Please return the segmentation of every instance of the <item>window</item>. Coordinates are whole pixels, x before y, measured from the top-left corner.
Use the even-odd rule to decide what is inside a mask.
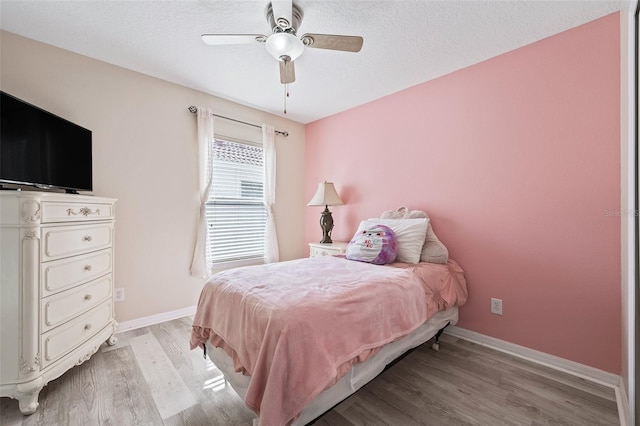
[[[212,160],[213,171],[211,192],[207,204],[208,235],[209,243],[208,247],[210,258],[214,264],[251,259],[262,259],[264,255],[264,240],[266,221],[266,210],[263,203],[263,151],[261,147],[216,139],[213,145]]]
[[[245,181],[241,181],[241,185],[242,197],[258,197],[262,198],[263,194],[263,182]]]

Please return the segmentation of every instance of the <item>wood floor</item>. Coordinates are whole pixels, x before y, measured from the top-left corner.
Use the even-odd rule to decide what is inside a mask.
[[[317,420],[314,426],[391,425],[533,425],[568,425],[572,426],[619,425],[614,390],[447,335],[442,335],[440,352],[433,351],[428,343],[419,347],[349,398]],[[201,349],[190,351],[188,347],[191,319],[187,317],[119,334],[119,342],[113,347],[104,346],[91,359],[48,384],[40,394],[40,405],[35,414],[26,417],[19,413],[17,401],[7,398],[0,399],[0,425],[116,425],[251,425],[253,417],[210,361],[203,359]]]

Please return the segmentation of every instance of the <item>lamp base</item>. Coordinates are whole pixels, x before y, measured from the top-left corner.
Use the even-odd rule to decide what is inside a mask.
[[[325,206],[325,210],[322,212],[320,220],[320,225],[323,232],[323,237],[320,243],[325,244],[329,244],[333,242],[331,238],[331,232],[333,228],[333,222],[332,213],[328,210],[328,206]]]

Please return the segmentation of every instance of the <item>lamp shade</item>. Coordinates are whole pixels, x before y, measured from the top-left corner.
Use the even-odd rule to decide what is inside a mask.
[[[302,41],[292,34],[281,32],[280,33],[276,33],[269,36],[266,42],[266,49],[272,56],[278,60],[283,56],[289,56],[291,61],[293,61],[303,53],[304,47]]]
[[[308,206],[329,206],[342,205],[344,204],[337,192],[332,182],[324,182],[319,184],[316,192],[312,199],[308,204]]]

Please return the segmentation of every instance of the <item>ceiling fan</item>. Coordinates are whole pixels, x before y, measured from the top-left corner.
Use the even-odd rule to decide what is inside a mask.
[[[266,14],[267,20],[272,30],[272,34],[268,36],[260,34],[202,34],[202,40],[209,45],[220,45],[260,43],[265,43],[266,49],[273,57],[279,61],[280,79],[281,83],[287,85],[295,81],[294,61],[304,52],[305,47],[325,49],[349,52],[359,52],[363,44],[363,38],[358,36],[339,35],[308,33],[298,38],[296,32],[300,25],[303,15],[302,10],[290,0],[272,0],[267,9]]]

